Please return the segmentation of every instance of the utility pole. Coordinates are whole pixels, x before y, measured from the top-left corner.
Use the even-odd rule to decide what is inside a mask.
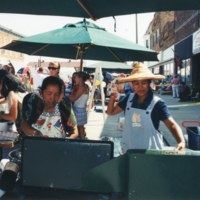
[[[135,29],[136,33],[135,31],[136,37],[136,44],[138,44],[138,21],[137,12],[135,15]]]

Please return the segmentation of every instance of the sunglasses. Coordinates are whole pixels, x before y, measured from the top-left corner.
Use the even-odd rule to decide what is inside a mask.
[[[48,70],[57,70],[59,68],[54,67],[50,67],[49,65]]]

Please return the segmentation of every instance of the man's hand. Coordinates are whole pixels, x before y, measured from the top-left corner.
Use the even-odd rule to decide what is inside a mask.
[[[179,143],[178,143],[175,150],[182,150],[186,148],[186,146],[185,142],[181,142]]]

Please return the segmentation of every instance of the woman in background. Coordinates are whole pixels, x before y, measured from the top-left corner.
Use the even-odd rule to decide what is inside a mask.
[[[172,92],[173,98],[179,98],[179,85],[180,81],[178,75],[175,75],[171,81],[172,87]]]
[[[25,88],[21,83],[14,75],[7,71],[3,69],[1,69],[0,72],[0,118],[1,122],[9,122],[11,123],[16,121],[18,114],[18,98],[16,92],[26,92]]]
[[[84,72],[77,72],[74,76],[74,86],[71,95],[69,95],[69,99],[73,102],[73,107],[75,115],[77,120],[79,137],[81,139],[85,139],[86,136],[85,129],[84,125],[87,123],[87,109],[86,111],[87,104],[89,97],[89,88],[87,84],[85,83],[88,78],[89,80],[89,75]]]

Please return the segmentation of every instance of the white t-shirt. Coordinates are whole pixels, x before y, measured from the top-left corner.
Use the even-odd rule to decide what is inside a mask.
[[[38,74],[34,74],[33,79],[33,86],[34,90],[37,90],[39,86],[40,88],[44,79],[45,78],[49,75],[42,74],[36,73]]]
[[[9,113],[11,104],[11,94],[9,93],[8,97],[6,99],[3,103],[0,104],[0,113],[7,113],[5,114]],[[0,122],[0,131],[7,131],[8,129],[8,123],[6,122]]]

